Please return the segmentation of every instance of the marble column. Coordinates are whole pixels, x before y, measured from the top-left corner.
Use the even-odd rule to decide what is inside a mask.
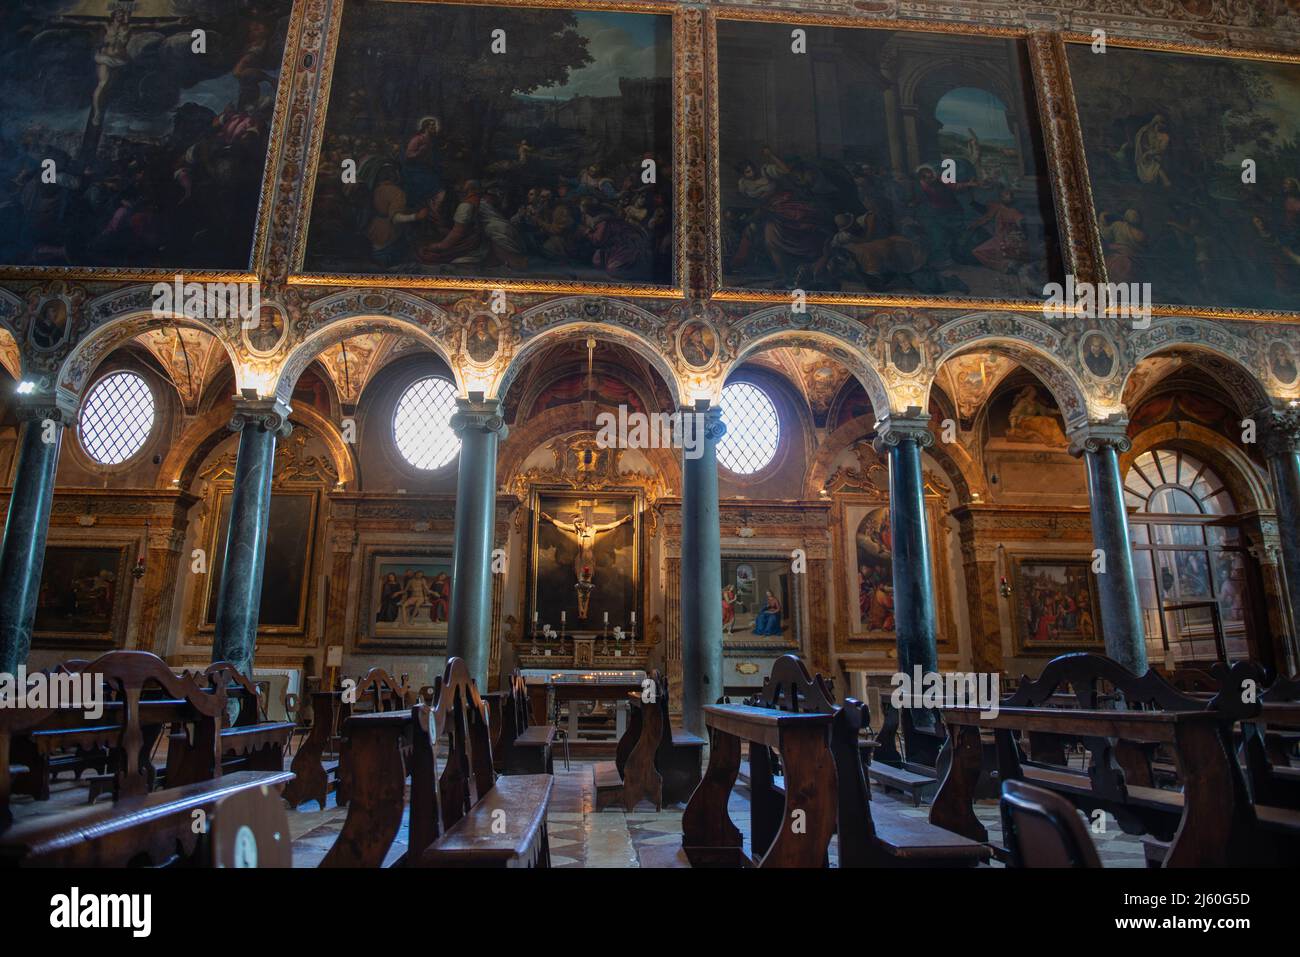
[[[683,724],[688,731],[705,736],[702,707],[714,703],[724,694],[723,679],[721,588],[721,555],[716,446],[726,431],[719,407],[704,411],[682,412],[682,416],[695,415],[696,456],[683,455],[683,468],[680,587]]]
[[[289,408],[277,399],[237,400],[229,428],[240,435],[231,501],[225,553],[220,559],[222,568],[217,602],[212,661],[230,661],[246,674],[251,674],[257,635],[271,497],[276,437],[286,438],[292,429],[288,421]]]
[[[1103,571],[1096,575],[1101,622],[1107,655],[1135,674],[1144,674],[1148,667],[1144,629],[1136,583],[1119,456],[1131,447],[1125,423],[1089,423],[1071,434],[1073,454],[1083,457],[1086,464],[1094,547],[1104,558]]]
[[[75,410],[54,404],[41,405],[19,404],[17,412],[23,423],[12,492],[0,550],[0,672],[12,674],[26,662],[30,648],[40,584],[60,446],[65,423],[73,420]]]
[[[1267,410],[1259,416],[1263,420],[1260,436],[1271,474],[1274,503],[1286,590],[1290,610],[1291,632],[1287,655],[1292,663],[1300,659],[1300,408],[1292,406],[1280,411]]]
[[[898,669],[910,676],[917,664],[926,672],[938,671],[935,594],[925,501],[921,458],[923,449],[934,443],[927,416],[888,416],[878,425],[875,446],[878,454],[888,453],[894,599]]]
[[[480,690],[490,690],[487,685],[492,618],[492,580],[491,557],[495,524],[497,451],[499,442],[507,435],[507,428],[499,412],[499,403],[495,400],[458,399],[451,425],[461,440],[455,513],[451,604],[448,628],[448,656],[462,657]]]

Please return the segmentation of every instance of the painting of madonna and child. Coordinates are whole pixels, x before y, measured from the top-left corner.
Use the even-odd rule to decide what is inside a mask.
[[[0,266],[249,269],[292,0],[45,0],[5,3],[0,11]]]
[[[722,277],[726,287],[936,295],[979,298],[1042,298],[1044,284],[1061,276],[1055,221],[1024,46],[1014,39],[806,26],[806,52],[797,52],[789,25],[723,20],[718,25],[718,59]]]
[[[1107,270],[1111,282],[1150,282],[1152,302],[1250,309],[1295,310],[1300,299],[1300,64],[1117,48],[1095,55],[1089,46],[1070,44],[1067,49]]]
[[[304,263],[307,272],[446,276],[670,285],[673,279],[671,17],[653,14],[473,5],[379,2],[346,5],[316,177]]]

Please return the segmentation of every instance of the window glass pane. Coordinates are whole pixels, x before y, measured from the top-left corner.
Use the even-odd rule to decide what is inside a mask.
[[[1155,513],[1172,514],[1201,514],[1201,509],[1196,500],[1187,492],[1178,488],[1163,488],[1154,494],[1151,499],[1150,510]]]
[[[89,393],[79,417],[78,432],[82,447],[90,457],[101,464],[112,465],[123,463],[140,452],[152,432],[155,416],[154,396],[142,376],[129,372],[115,372],[99,380]]]
[[[716,447],[719,464],[731,471],[742,474],[752,474],[766,467],[775,456],[780,436],[780,422],[774,405],[765,393],[756,386],[743,382],[725,386],[721,398],[721,412],[727,431]]]
[[[1156,544],[1166,545],[1197,546],[1205,544],[1202,527],[1198,525],[1155,525]]]
[[[1130,526],[1130,541],[1134,544],[1147,544],[1149,541],[1149,528],[1146,524],[1140,523],[1132,523]]]
[[[408,463],[421,470],[433,470],[445,466],[457,456],[460,448],[460,440],[451,427],[450,420],[455,410],[455,389],[450,381],[441,377],[431,376],[419,380],[409,386],[398,401],[393,418],[393,434],[398,450]]]

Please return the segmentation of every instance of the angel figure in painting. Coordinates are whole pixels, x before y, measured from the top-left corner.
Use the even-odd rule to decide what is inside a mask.
[[[735,608],[737,601],[736,589],[733,585],[729,584],[722,589],[722,618],[723,630],[726,635],[734,633],[735,615]]]

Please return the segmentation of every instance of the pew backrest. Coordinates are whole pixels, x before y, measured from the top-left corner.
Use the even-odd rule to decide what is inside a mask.
[[[1054,792],[1015,780],[1003,781],[1000,808],[1004,840],[1012,867],[1097,868],[1102,867],[1096,848],[1072,802]]]

